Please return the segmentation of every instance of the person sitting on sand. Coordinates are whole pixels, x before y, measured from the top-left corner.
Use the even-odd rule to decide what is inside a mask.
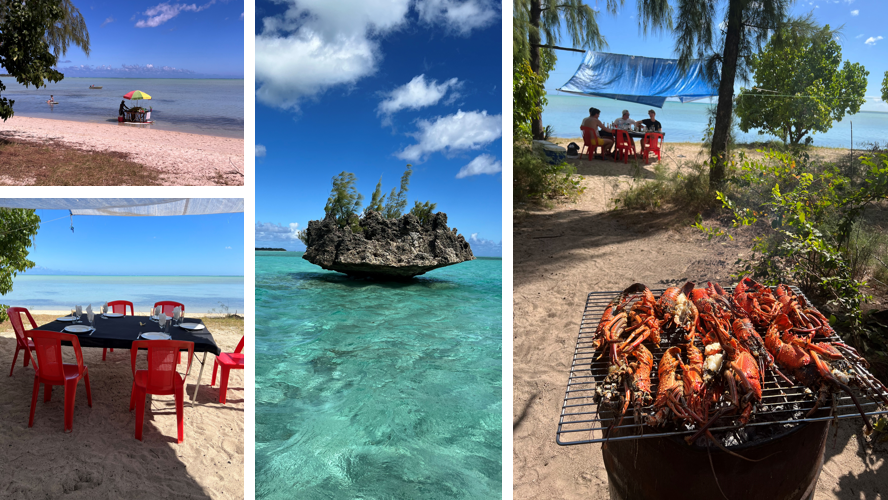
[[[632,126],[636,126],[636,121],[629,118],[630,115],[628,110],[622,110],[622,117],[614,121],[615,128],[620,129],[628,130]]]
[[[129,109],[125,104],[125,102],[126,101],[122,100],[120,105],[119,112],[119,116],[124,116],[124,112]]]
[[[638,123],[645,126],[648,130],[659,131],[663,130],[660,122],[655,119],[656,112],[652,109],[648,111],[649,119],[642,120]]]
[[[612,131],[606,128],[603,123],[599,120],[600,110],[593,107],[589,109],[590,116],[583,120],[581,127],[588,127],[592,129],[592,144],[587,143],[587,146],[593,149],[598,146],[602,146],[602,151],[609,153],[613,144],[613,140],[608,138],[602,137],[605,133],[612,137]],[[597,131],[600,130],[602,135],[598,136]]]

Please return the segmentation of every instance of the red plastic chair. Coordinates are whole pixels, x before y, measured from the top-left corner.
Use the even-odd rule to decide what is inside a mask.
[[[594,128],[591,127],[581,126],[584,144],[583,147],[587,149],[588,153],[588,160],[592,160],[594,155],[599,148],[603,156],[604,152],[603,145],[598,145],[598,141],[599,137]],[[583,156],[581,152],[580,157]]]
[[[27,335],[33,340],[36,357],[33,361],[35,376],[30,412],[29,427],[33,426],[36,405],[40,384],[44,384],[44,402],[50,401],[53,385],[64,385],[64,432],[71,432],[73,427],[73,414],[77,385],[80,379],[84,378],[89,407],[92,407],[91,393],[87,367],[83,363],[83,356],[77,335],[39,330],[30,330]],[[73,364],[62,363],[61,341],[67,341],[72,343],[77,363]]]
[[[119,300],[117,301],[112,301],[107,304],[110,308],[112,313],[121,313],[126,315],[127,306],[130,311],[130,315],[133,316],[134,314],[134,308],[133,303],[128,301]],[[103,362],[106,358],[106,354],[109,349],[112,353],[114,348],[103,348]]]
[[[23,366],[27,367],[31,358],[30,351],[34,349],[34,345],[32,341],[27,338],[21,317],[22,312],[26,315],[30,323],[32,330],[36,329],[37,325],[27,309],[19,307],[9,307],[7,312],[15,334],[16,340],[16,348],[9,376],[12,376],[19,351],[24,350],[26,351],[23,362]]]
[[[242,337],[233,353],[221,353],[216,359],[214,363],[211,386],[215,386],[217,368],[221,366],[219,401],[222,404],[226,404],[226,400],[229,375],[230,369],[244,369],[244,356],[242,352],[244,344],[244,337]]]
[[[181,444],[184,440],[184,394],[185,378],[176,371],[180,350],[188,350],[186,374],[190,371],[194,349],[194,343],[182,341],[164,340],[152,340],[150,341],[134,341],[131,350],[131,363],[134,379],[130,404],[130,410],[136,409],[136,419],[135,438],[141,441],[145,409],[146,394],[163,395],[175,395],[175,400],[178,431],[177,442]],[[148,370],[136,370],[136,362],[139,349],[147,349]]]
[[[615,138],[614,155],[614,160],[617,161],[619,156],[621,156],[626,164],[630,155],[634,158],[637,158],[634,143],[626,130],[615,130],[614,133]]]
[[[642,153],[646,164],[648,164],[650,153],[655,153],[660,162],[660,148],[664,137],[662,133],[648,132],[650,133],[646,133],[642,141]]]
[[[173,309],[176,307],[180,307],[183,314],[185,310],[184,304],[172,301],[161,301],[155,303],[152,312],[153,315],[153,310],[157,308],[157,306],[161,306],[162,308],[161,312],[168,317],[172,317],[173,313]]]

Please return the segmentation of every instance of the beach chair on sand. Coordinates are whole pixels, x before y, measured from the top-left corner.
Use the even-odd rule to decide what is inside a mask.
[[[130,404],[130,410],[136,409],[136,419],[135,438],[141,441],[145,409],[146,394],[165,395],[174,395],[177,419],[177,442],[181,444],[184,440],[184,402],[185,380],[176,369],[178,364],[177,360],[181,350],[187,349],[187,367],[185,373],[189,373],[194,351],[194,342],[166,340],[152,340],[148,341],[134,341],[131,348],[131,365],[134,378]],[[137,355],[140,349],[147,350],[148,370],[136,370]]]
[[[126,315],[127,306],[129,309],[131,317],[134,315],[134,307],[132,302],[120,300],[112,301],[107,304],[111,309],[111,312],[118,313]],[[102,361],[106,360],[106,354],[109,349],[112,353],[114,348],[103,348],[103,352]]]
[[[633,142],[627,131],[623,130],[614,130],[614,137],[615,142],[614,149],[614,161],[618,161],[618,157],[622,156],[624,163],[628,163],[628,158],[631,154],[632,158],[637,158],[637,156]]]
[[[90,386],[87,366],[83,364],[83,356],[77,335],[71,334],[37,330],[30,330],[27,335],[33,340],[36,357],[33,361],[35,375],[29,421],[29,427],[33,426],[36,404],[40,385],[44,384],[44,402],[50,401],[53,385],[64,385],[64,432],[71,432],[73,428],[73,414],[77,385],[80,379],[84,379],[88,402],[88,406],[92,407]],[[62,363],[62,355],[61,344],[63,340],[71,343],[76,357],[76,364]]]
[[[598,145],[598,140],[599,138],[595,130],[591,127],[581,126],[583,137],[584,145],[583,147],[588,149],[588,160],[592,160],[594,155],[599,153],[595,152],[600,149],[603,156],[603,145]],[[583,155],[581,150],[580,157]]]
[[[184,304],[179,303],[174,301],[159,301],[154,304],[154,310],[159,306],[163,307],[162,308],[161,312],[168,317],[172,317],[173,311],[176,307],[180,307],[181,312],[184,314],[185,309]]]
[[[26,308],[16,307],[11,307],[6,310],[13,328],[16,340],[16,348],[9,376],[12,376],[19,351],[26,350],[22,366],[27,367],[31,358],[30,351],[34,350],[34,345],[32,341],[26,337],[23,323],[21,318],[21,314],[26,314],[32,330],[37,328],[35,321]]]
[[[242,352],[244,345],[244,337],[242,337],[233,353],[223,353],[218,356],[214,363],[212,378],[211,383],[211,387],[215,385],[217,368],[221,367],[219,401],[222,405],[226,403],[227,391],[229,375],[229,371],[233,369],[244,370],[244,356]]]
[[[650,153],[655,153],[657,157],[658,161],[660,161],[660,148],[663,141],[663,134],[650,132],[646,133],[642,141],[641,148],[642,148],[641,152],[644,158],[645,164],[648,164]]]

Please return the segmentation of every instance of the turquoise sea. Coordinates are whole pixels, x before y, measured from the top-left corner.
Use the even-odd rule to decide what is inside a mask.
[[[570,138],[581,137],[579,126],[592,106],[601,110],[601,120],[607,124],[620,117],[623,109],[630,111],[630,118],[637,120],[648,118],[649,106],[602,98],[550,94],[542,115],[543,125],[553,125],[555,137]],[[834,122],[832,128],[826,133],[813,135],[814,146],[848,148],[852,145],[851,126],[853,122],[853,143],[855,148],[861,148],[867,143],[877,142],[884,144],[888,139],[888,113],[876,112],[861,112],[851,116],[845,116],[841,122]],[[713,105],[706,100],[688,103],[666,102],[663,108],[654,108],[666,134],[666,142],[701,142],[708,122],[707,109]],[[739,133],[738,142],[754,142],[777,139],[769,135],[760,135],[753,130],[748,133]]]
[[[152,100],[126,101],[128,108],[139,104],[146,108],[152,107],[152,119],[155,123],[146,127],[157,129],[217,136],[244,138],[244,79],[135,79],[113,78],[65,78],[57,83],[51,83],[39,89],[18,84],[13,77],[3,77],[2,82],[7,87],[2,96],[15,100],[13,107],[16,115],[30,117],[101,123],[117,126],[118,109],[123,95],[134,90],[140,90],[151,96]],[[51,94],[59,104],[50,106],[46,102]],[[102,89],[89,89],[90,85],[102,86]]]
[[[223,304],[229,308],[229,312],[244,312],[244,278],[240,276],[84,276],[62,275],[20,275],[14,278],[12,292],[0,297],[0,303],[36,310],[67,310],[76,305],[86,306],[91,304],[95,307],[111,300],[126,300],[133,302],[136,314],[148,312],[155,302],[163,300],[173,300],[185,305],[186,311],[205,313],[214,309],[220,312]]]
[[[450,498],[485,499],[502,497],[502,372],[502,260],[485,258],[432,271],[407,283],[385,283],[349,279],[342,274],[326,271],[302,259],[302,252],[256,252],[256,497],[263,499],[429,499]]]

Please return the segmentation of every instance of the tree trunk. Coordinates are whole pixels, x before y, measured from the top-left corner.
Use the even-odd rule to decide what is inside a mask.
[[[739,45],[741,37],[742,23],[742,0],[730,0],[727,30],[725,37],[724,50],[721,68],[721,77],[719,87],[719,97],[711,147],[710,190],[714,191],[720,188],[724,180],[727,157],[727,143],[732,121],[732,113],[734,86],[739,55]]]
[[[531,70],[538,75],[540,71],[541,61],[540,49],[541,41],[539,27],[540,29],[541,16],[542,8],[539,0],[529,0],[531,4],[530,7],[530,23],[531,27],[529,37],[530,61]],[[534,139],[543,139],[544,132],[540,114],[532,118],[531,128],[532,134]]]

